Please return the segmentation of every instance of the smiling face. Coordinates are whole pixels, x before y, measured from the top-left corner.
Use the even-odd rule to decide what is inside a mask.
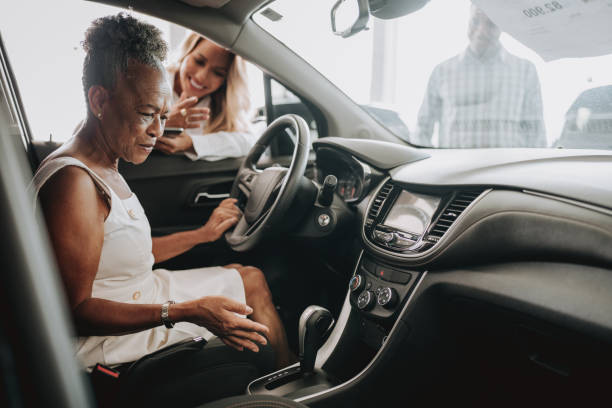
[[[175,90],[180,96],[189,97],[194,96],[199,99],[215,92],[224,84],[229,71],[233,56],[230,52],[205,39],[201,39],[193,50],[185,56],[180,66],[178,74],[178,79],[175,83]]]
[[[126,73],[118,75],[116,87],[110,94],[108,101],[103,111],[102,129],[106,142],[111,148],[115,156],[132,163],[137,164],[144,162],[152,150],[157,138],[162,136],[171,98],[171,92],[165,72],[162,68],[155,68],[138,63],[131,63]]]
[[[470,41],[470,47],[472,51],[478,55],[482,55],[489,49],[497,46],[501,32],[498,26],[493,23],[481,10],[474,6],[472,6],[470,12],[470,17],[468,31],[468,37]]]

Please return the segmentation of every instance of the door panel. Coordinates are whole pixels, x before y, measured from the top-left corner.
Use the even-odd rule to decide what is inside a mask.
[[[213,162],[201,161],[193,161],[181,155],[166,155],[155,150],[145,162],[139,165],[134,165],[124,162],[120,162],[120,171],[141,202],[149,219],[154,236],[199,227],[206,221],[214,209],[230,191],[237,170],[243,159],[227,159]]]
[[[121,161],[119,170],[133,191],[138,197],[148,217],[153,236],[161,236],[176,232],[198,228],[206,222],[214,209],[230,191],[236,172],[242,161],[242,158],[231,159],[209,162],[201,160],[193,161],[182,155],[166,155],[155,150],[143,164],[135,165]],[[230,263],[234,256],[224,240],[220,239],[216,242],[199,245],[186,253],[156,266],[171,269],[182,269]]]

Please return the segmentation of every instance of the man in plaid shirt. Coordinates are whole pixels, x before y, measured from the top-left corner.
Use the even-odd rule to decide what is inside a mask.
[[[424,99],[418,115],[417,129],[411,140],[418,145],[431,146],[435,128],[438,124],[438,147],[546,147],[544,123],[542,117],[542,103],[539,80],[535,67],[532,63],[508,53],[499,42],[501,31],[481,10],[472,5],[468,33],[470,44],[464,52],[438,65],[432,72]]]

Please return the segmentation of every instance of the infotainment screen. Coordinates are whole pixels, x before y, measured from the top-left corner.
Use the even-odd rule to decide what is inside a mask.
[[[423,234],[428,225],[440,202],[440,197],[412,193],[404,190],[400,194],[393,205],[383,224],[401,231],[408,232],[419,235]]]

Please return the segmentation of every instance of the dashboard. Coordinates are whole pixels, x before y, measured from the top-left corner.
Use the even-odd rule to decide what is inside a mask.
[[[570,294],[576,298],[564,303],[568,315],[580,325],[588,324],[593,330],[602,330],[612,340],[612,302],[607,294],[585,290],[591,283],[577,284],[578,280],[592,281],[596,275],[600,286],[612,288],[612,273],[603,276],[591,268],[612,269],[612,185],[609,180],[612,153],[603,151],[543,149],[510,149],[420,150],[413,154],[409,148],[392,144],[369,145],[361,140],[327,138],[316,141],[318,180],[330,174],[338,176],[339,196],[360,219],[360,240],[363,252],[349,287],[351,305],[365,315],[375,319],[395,319],[421,278],[427,273],[443,277],[450,271],[484,268],[480,278],[491,279],[499,296],[529,302],[536,302],[550,313],[553,299],[543,300],[536,295],[538,291],[554,297]],[[551,269],[551,265],[565,265],[559,269],[565,277],[546,288],[540,287],[542,280],[532,269],[525,270],[520,266],[510,274],[522,273],[523,292],[506,292],[518,284],[500,281],[506,272],[495,272],[497,279],[487,272],[500,269],[507,272],[508,265],[528,265],[544,271]],[[595,302],[608,312],[593,317],[588,302]],[[527,293],[535,297],[530,300],[524,299]]]
[[[490,259],[532,259],[544,256],[548,260],[575,260],[577,256],[592,264],[612,264],[612,254],[601,250],[602,246],[612,247],[612,184],[609,180],[609,168],[612,163],[612,153],[603,151],[544,149],[475,149],[430,151],[413,155],[408,147],[391,144],[364,145],[362,139],[353,143],[351,139],[326,138],[314,143],[317,154],[317,178],[320,182],[331,173],[338,178],[338,195],[358,212],[362,223],[362,241],[366,249],[383,258],[409,265],[426,265],[438,263],[465,262],[465,255],[456,256],[458,248],[475,256],[472,261],[484,262]],[[394,167],[381,168],[386,156],[392,158]]]
[[[607,377],[612,360],[612,181],[612,152],[556,149],[474,149],[418,150],[396,144],[324,137],[314,142],[319,182],[331,173],[339,179],[338,198],[359,223],[342,242],[356,242],[360,249],[349,281],[347,296],[329,348],[325,370],[344,365],[355,356],[337,352],[349,333],[371,349],[373,362],[353,379],[382,377],[387,382],[398,379],[397,388],[413,385],[411,394],[431,405],[431,396],[443,389],[464,389],[490,381],[492,405],[497,405],[499,383],[512,383],[510,393],[529,399],[544,386],[550,385],[549,395],[559,395],[561,388],[581,396],[598,391],[596,384]],[[400,372],[406,376],[387,376],[381,371]]]

